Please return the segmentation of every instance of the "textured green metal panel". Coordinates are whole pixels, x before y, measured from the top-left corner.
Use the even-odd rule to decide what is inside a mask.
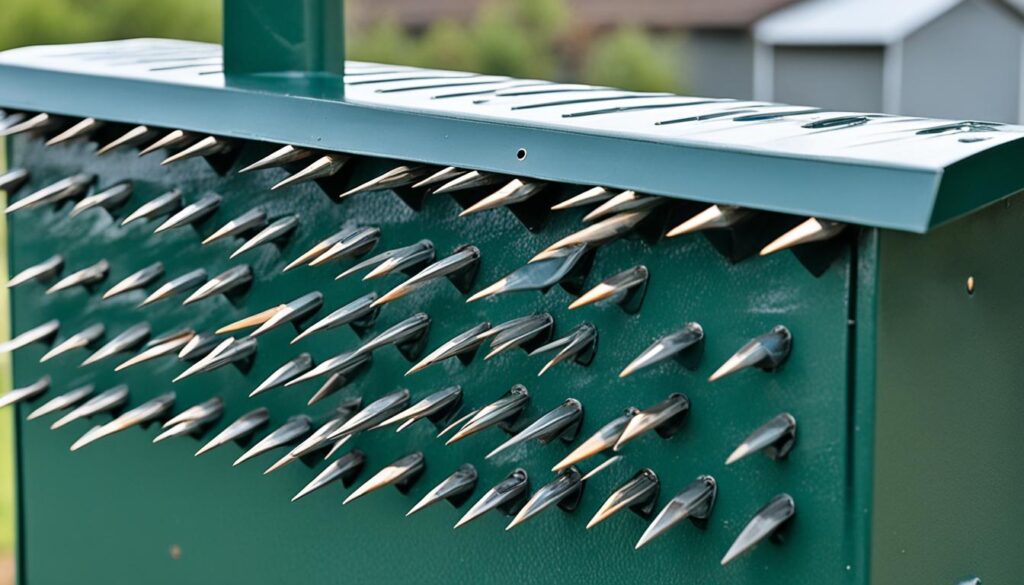
[[[373,398],[405,385],[417,398],[451,383],[463,384],[469,405],[488,403],[518,381],[534,396],[523,420],[531,420],[571,396],[585,404],[584,438],[630,405],[647,407],[674,391],[688,394],[693,404],[687,427],[669,441],[650,436],[627,446],[625,460],[588,483],[578,512],[550,510],[511,532],[502,530],[509,519],[493,514],[456,532],[450,528],[462,513],[442,503],[409,519],[403,515],[419,497],[463,462],[475,463],[482,474],[474,499],[518,465],[528,469],[534,490],[554,477],[547,470],[569,450],[561,443],[520,447],[487,462],[482,457],[506,436],[495,429],[446,448],[425,420],[401,434],[375,430],[352,441],[369,455],[360,480],[409,451],[423,450],[428,470],[408,497],[390,488],[341,508],[342,490],[332,487],[293,504],[288,501],[315,473],[299,463],[262,477],[279,452],[232,469],[230,464],[240,451],[232,445],[195,460],[197,442],[185,439],[150,445],[155,429],[133,429],[70,454],[67,446],[90,426],[85,421],[51,432],[47,420],[20,423],[23,576],[27,584],[427,582],[450,583],[616,582],[819,585],[825,583],[863,584],[863,524],[851,510],[862,502],[864,474],[851,464],[852,406],[848,366],[851,269],[849,251],[816,279],[789,253],[730,264],[700,235],[650,244],[642,240],[623,240],[601,248],[587,284],[641,262],[652,274],[644,309],[629,316],[613,306],[565,310],[572,297],[557,287],[547,294],[523,293],[468,305],[450,283],[437,283],[383,309],[377,331],[421,309],[435,318],[427,346],[432,348],[481,320],[496,322],[536,311],[551,310],[561,334],[583,319],[596,323],[602,337],[592,366],[563,364],[537,379],[542,360],[516,353],[464,366],[453,360],[403,379],[408,363],[391,347],[376,353],[373,365],[342,394]],[[580,225],[577,211],[559,214],[539,233],[527,232],[506,209],[457,220],[459,208],[448,196],[431,196],[417,213],[390,192],[376,192],[333,205],[314,184],[271,193],[268,188],[284,171],[218,177],[201,159],[162,168],[155,157],[139,159],[129,151],[95,159],[92,145],[79,143],[44,149],[38,140],[15,139],[12,163],[33,169],[32,189],[82,169],[99,174],[101,186],[129,178],[137,184],[130,210],[168,187],[182,187],[190,201],[209,189],[225,195],[220,209],[201,229],[203,234],[258,204],[275,214],[301,213],[298,235],[282,250],[267,246],[228,262],[237,240],[203,247],[191,227],[153,235],[153,224],[119,227],[100,209],[72,218],[48,208],[15,214],[10,221],[11,271],[17,271],[60,250],[70,270],[106,257],[113,265],[107,285],[158,259],[165,262],[168,278],[202,266],[212,274],[243,261],[252,263],[257,284],[236,306],[220,298],[184,308],[172,301],[136,309],[142,292],[104,301],[82,289],[45,297],[37,285],[20,286],[12,295],[15,333],[56,316],[67,334],[100,320],[114,333],[144,319],[158,332],[184,326],[210,329],[316,289],[326,293],[325,313],[374,287],[354,279],[332,280],[344,265],[280,273],[285,263],[342,225],[381,225],[384,235],[381,250],[429,237],[442,255],[463,242],[480,246],[483,260],[476,290],[525,262],[533,253]],[[273,427],[295,412],[325,412],[334,402],[304,408],[315,382],[246,399],[258,382],[290,357],[307,350],[321,359],[357,346],[358,338],[347,328],[288,345],[292,332],[281,329],[261,338],[254,368],[246,376],[231,367],[171,385],[182,365],[168,358],[114,374],[109,361],[78,369],[81,351],[38,365],[44,349],[37,345],[15,352],[15,382],[26,384],[49,372],[58,391],[92,380],[102,389],[123,380],[132,388],[132,405],[173,388],[178,394],[178,410],[217,394],[228,401],[224,423],[261,404],[271,407]],[[719,500],[706,531],[684,524],[639,551],[632,550],[646,523],[626,512],[587,532],[583,526],[609,492],[641,466],[652,466],[664,483],[658,507],[700,473],[718,478]],[[777,374],[749,371],[709,385],[706,377],[748,339],[779,323],[791,328],[795,339],[792,357]],[[782,544],[767,544],[724,568],[717,563],[753,512],[780,491],[794,495],[798,513]],[[620,381],[617,372],[653,340],[690,320],[700,321],[708,336],[695,372],[670,362]],[[784,409],[797,416],[800,437],[789,460],[777,463],[759,455],[725,468],[725,456],[753,429]],[[389,167],[384,160],[354,162],[350,185]],[[250,162],[271,148],[247,146],[239,160]],[[171,545],[181,546],[181,560],[170,558]],[[381,293],[397,281],[375,284]]]

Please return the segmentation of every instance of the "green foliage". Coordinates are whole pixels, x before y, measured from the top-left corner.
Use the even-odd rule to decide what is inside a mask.
[[[440,63],[444,63],[444,68],[461,71],[479,72],[483,70],[479,52],[475,50],[474,39],[468,34],[464,27],[453,21],[439,21],[431,26],[421,40],[417,53],[419,62],[425,66],[436,66]]]
[[[638,91],[679,91],[678,67],[669,56],[668,51],[660,48],[642,31],[634,28],[624,28],[610,34],[599,40],[592,49],[583,70],[583,80],[591,84],[623,87]]]
[[[543,24],[534,29],[527,26],[528,17],[518,9],[524,4],[535,3],[539,0],[521,0],[515,3],[491,3],[482,8],[473,24],[472,35],[474,45],[480,59],[480,72],[529,78],[552,78],[557,70],[551,39],[543,37],[554,29]],[[564,0],[542,0],[549,3],[560,2]],[[542,12],[536,11],[535,17]]]
[[[409,65],[419,65],[416,43],[397,23],[394,19],[386,18],[375,23],[366,30],[348,36],[346,40],[346,51],[348,59],[381,63]]]

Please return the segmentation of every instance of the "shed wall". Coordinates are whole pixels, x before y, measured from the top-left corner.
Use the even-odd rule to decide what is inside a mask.
[[[773,94],[770,99],[785,103],[802,104],[840,110],[863,111],[873,112],[882,110],[883,62],[884,53],[881,48],[847,47],[781,47],[774,47]]]

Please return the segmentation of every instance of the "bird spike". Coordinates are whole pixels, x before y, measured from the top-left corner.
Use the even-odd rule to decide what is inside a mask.
[[[367,405],[361,410],[350,418],[339,428],[327,437],[332,440],[340,439],[376,427],[382,422],[390,418],[407,407],[410,399],[410,393],[408,389],[401,389],[388,394]]]
[[[312,369],[313,361],[310,353],[303,353],[288,361],[272,373],[249,394],[250,398],[258,395],[275,388],[284,386],[289,381]]]
[[[58,254],[53,256],[39,263],[26,268],[9,279],[6,286],[9,289],[13,288],[33,280],[41,282],[49,281],[57,276],[64,266],[64,257]]]
[[[469,171],[454,178],[434,190],[435,194],[449,193],[464,190],[487,186],[499,183],[506,179],[501,175],[487,173],[479,171]]]
[[[572,302],[568,308],[571,310],[595,303],[606,301],[614,302],[619,305],[628,313],[638,313],[646,288],[649,277],[649,271],[645,266],[639,265],[616,274],[604,280]]]
[[[105,279],[109,271],[110,265],[106,260],[100,260],[94,264],[83,269],[77,271],[61,279],[47,289],[45,294],[49,295],[78,286],[82,286],[88,288],[100,282]]]
[[[617,214],[587,227],[555,242],[531,258],[530,263],[536,263],[558,257],[563,250],[575,247],[597,247],[624,235],[632,230],[651,214],[652,209],[641,209]]]
[[[389,465],[370,478],[343,500],[344,505],[375,491],[393,484],[403,495],[408,492],[425,469],[424,458],[422,452],[414,452],[399,459]]]
[[[93,118],[87,117],[74,124],[65,130],[49,139],[45,142],[45,146],[49,147],[73,140],[77,138],[88,136],[102,127],[104,123]]]
[[[422,370],[431,365],[457,356],[465,363],[471,360],[479,346],[487,340],[481,335],[492,327],[489,322],[484,322],[458,335],[440,346],[417,363],[406,372],[406,376]]]
[[[337,153],[331,153],[320,156],[311,163],[301,170],[272,186],[270,190],[276,190],[286,186],[298,184],[313,180],[325,178],[332,176],[341,170],[341,169],[350,158],[348,155]]]
[[[246,413],[234,421],[197,451],[194,455],[197,457],[225,444],[247,438],[260,428],[266,425],[269,420],[269,409],[262,407]]]
[[[491,427],[496,426],[507,430],[512,422],[522,413],[530,399],[529,393],[525,386],[517,384],[497,400],[479,409],[445,444],[449,445]]]
[[[148,341],[142,351],[119,365],[115,368],[115,372],[162,356],[176,353],[197,337],[195,331],[190,329],[183,329],[174,331]]]
[[[480,410],[472,410],[455,419],[442,429],[436,436],[438,438],[445,436],[456,428],[461,426],[476,415]]]
[[[483,211],[524,202],[532,198],[546,187],[548,183],[537,181],[524,181],[520,179],[513,179],[495,192],[485,197],[461,212],[458,216],[462,217]]]
[[[488,360],[499,354],[518,347],[522,347],[528,351],[545,343],[550,337],[554,327],[554,319],[549,313],[542,313],[514,319],[495,326],[479,335],[483,340],[491,339],[490,346],[491,350],[483,359]]]
[[[260,230],[267,225],[267,217],[266,212],[262,209],[257,208],[250,210],[231,220],[216,230],[214,233],[202,240],[202,245],[207,245],[219,240],[231,237],[239,236],[246,233]]]
[[[663,438],[671,437],[680,429],[690,409],[690,402],[684,394],[678,393],[673,393],[665,400],[634,415],[627,424],[613,448],[615,451],[619,451],[623,445],[654,429]]]
[[[373,267],[363,278],[364,281],[379,278],[393,273],[397,271],[412,272],[434,261],[435,254],[434,245],[428,240],[422,240],[414,244],[400,248],[389,250],[355,264],[338,275],[335,280],[339,280],[366,268]]]
[[[307,263],[311,266],[318,266],[325,263],[358,256],[369,252],[378,244],[381,236],[380,228],[375,227],[363,227],[349,232],[344,238],[332,244]],[[322,242],[306,253],[308,254],[320,248]],[[307,257],[303,254],[302,258]]]
[[[420,188],[447,182],[468,172],[459,168],[448,166],[437,171],[425,178],[413,184],[411,188]]]
[[[186,292],[196,288],[206,282],[207,276],[206,270],[200,268],[177,277],[169,281],[162,285],[141,302],[139,306],[146,306],[151,304]]]
[[[784,493],[776,496],[757,512],[736,539],[721,561],[721,565],[725,566],[737,557],[752,549],[759,543],[777,532],[795,516],[795,502],[789,494]]]
[[[163,148],[184,148],[196,142],[199,138],[195,134],[189,133],[179,129],[171,131],[148,146],[140,150],[139,155],[141,157]]]
[[[7,207],[5,213],[9,215],[21,210],[35,208],[50,204],[56,204],[81,195],[89,188],[96,179],[96,175],[85,173],[80,173],[68,177],[40,189],[14,202]]]
[[[162,418],[172,409],[175,401],[175,395],[172,391],[156,397],[132,409],[125,412],[120,416],[101,426],[93,428],[72,444],[70,450],[75,451],[102,438],[118,433],[134,426],[143,425]]]
[[[115,284],[102,295],[102,299],[106,300],[131,291],[144,288],[159,279],[164,273],[164,268],[163,263],[158,261],[132,274]]]
[[[346,488],[353,481],[365,464],[365,456],[363,452],[357,449],[353,450],[333,462],[297,493],[290,501],[294,502],[334,482],[340,480]]]
[[[279,241],[288,237],[297,227],[299,223],[299,217],[296,215],[290,215],[276,220],[270,224],[244,243],[230,255],[232,259],[245,252],[262,245]]]
[[[660,480],[654,471],[648,468],[644,468],[637,472],[634,476],[611,493],[585,527],[589,530],[624,509],[630,509],[642,517],[650,517],[656,504],[660,490]]]
[[[805,244],[827,240],[835,237],[845,230],[848,224],[814,218],[810,218],[779,237],[767,245],[758,254],[764,256]]]
[[[78,404],[91,395],[94,391],[94,386],[90,384],[76,388],[72,390],[53,398],[37,408],[26,416],[26,420],[33,420],[52,413],[70,408]]]
[[[320,241],[310,249],[288,264],[283,270],[285,272],[312,261],[328,250],[336,244],[343,241],[357,233],[361,229],[368,229],[366,228],[345,228]]]
[[[282,304],[264,310],[252,315],[243,318],[223,326],[216,330],[215,334],[219,335],[238,331],[262,325],[277,313],[283,310],[287,306]]]
[[[330,418],[294,447],[286,454],[264,471],[264,475],[268,474],[323,449],[331,448],[335,443],[330,440],[329,436],[349,419],[354,411],[344,407],[340,407],[334,411],[334,416]],[[358,409],[361,399],[357,399],[354,404],[354,409]]]
[[[154,233],[160,233],[169,230],[196,223],[205,219],[216,211],[220,204],[221,198],[219,195],[210,193],[204,196],[197,201],[186,206],[166,220],[154,230]]]
[[[66,339],[52,348],[40,358],[39,362],[42,363],[67,352],[77,349],[85,348],[94,344],[104,333],[106,327],[102,324],[94,324],[70,336]]]
[[[619,378],[624,378],[642,369],[674,357],[679,358],[681,353],[703,341],[704,335],[702,326],[695,322],[688,322],[683,328],[657,340],[629,363],[619,374]]]
[[[288,323],[292,323],[298,329],[299,325],[317,312],[323,306],[323,294],[317,291],[306,294],[282,306],[272,314],[269,318],[250,333],[248,337],[258,337]]]
[[[339,195],[338,201],[351,196],[372,191],[405,187],[417,182],[430,173],[430,167],[419,165],[400,165],[366,182]]]
[[[461,290],[467,291],[474,280],[480,264],[480,250],[473,245],[465,245],[455,249],[452,254],[428,266],[375,301],[373,305],[382,305],[401,298],[433,281],[443,277],[451,280]]]
[[[395,345],[404,356],[411,361],[419,357],[422,351],[431,322],[430,317],[424,313],[417,313],[382,332],[364,343],[355,352],[359,354],[370,353],[386,345]]]
[[[431,394],[411,406],[384,420],[374,427],[376,430],[393,424],[402,423],[396,432],[399,432],[413,423],[421,419],[426,418],[436,422],[440,422],[447,419],[458,410],[462,403],[463,396],[461,386],[452,386]]]
[[[132,350],[139,347],[149,339],[151,333],[151,329],[149,323],[140,323],[134,325],[123,331],[94,352],[81,363],[80,367],[92,364],[120,353]]]
[[[129,394],[128,385],[120,384],[105,391],[91,398],[75,408],[49,426],[51,430],[55,430],[77,420],[94,416],[98,414],[117,410],[127,402]]]
[[[586,246],[578,245],[559,249],[548,257],[525,265],[514,271],[493,284],[474,294],[467,299],[467,304],[484,298],[512,292],[538,290],[545,291],[568,277],[587,252]]]
[[[538,489],[521,508],[511,522],[506,526],[505,531],[510,530],[556,504],[565,511],[571,511],[576,508],[582,495],[584,484],[580,472],[573,467],[562,472],[552,481]]]
[[[717,495],[717,482],[712,476],[702,475],[686,486],[671,499],[652,521],[636,544],[634,549],[639,549],[677,524],[688,518],[695,522],[704,522],[709,518],[714,506]]]
[[[221,294],[228,295],[250,285],[253,280],[252,268],[248,265],[240,265],[231,268],[217,275],[199,286],[194,292],[183,301],[182,305],[187,305]],[[203,280],[205,280],[205,270],[204,275]]]
[[[627,190],[611,198],[584,216],[582,221],[591,222],[603,218],[626,212],[641,210],[650,210],[668,200],[662,197],[641,195],[632,190]]]
[[[13,123],[0,129],[0,137],[6,137],[29,132],[41,132],[52,128],[64,122],[62,118],[46,113],[40,113],[25,119],[15,119]]]
[[[133,184],[129,181],[124,181],[93,195],[85,197],[76,203],[69,212],[69,217],[74,217],[87,210],[98,207],[106,210],[109,212],[120,207],[126,202],[133,192]]]
[[[719,229],[731,227],[754,216],[757,212],[736,206],[726,205],[712,205],[669,231],[666,235],[669,238],[711,229]]]
[[[5,342],[0,343],[0,354],[7,353],[24,347],[31,344],[39,342],[50,343],[55,339],[61,323],[56,318],[26,331]]]
[[[262,454],[298,441],[309,433],[312,425],[311,419],[305,415],[297,415],[291,417],[282,425],[264,437],[235,460],[232,465],[236,466]]]
[[[250,360],[257,350],[257,343],[255,339],[249,338],[238,340],[234,338],[228,338],[222,342],[209,353],[172,380],[173,383],[200,373],[212,371],[230,364],[244,363]]]
[[[224,153],[232,149],[234,145],[231,141],[213,136],[207,136],[178,152],[164,159],[160,164],[164,166],[180,161],[202,156],[206,157]]]
[[[789,355],[792,343],[792,336],[789,330],[781,325],[777,325],[769,332],[753,339],[743,346],[710,376],[709,382],[713,382],[744,369],[755,367],[770,372],[779,368]]]
[[[787,457],[795,442],[796,436],[796,420],[790,413],[781,413],[754,431],[731,453],[726,462],[729,465],[755,452],[763,450],[768,457],[774,460]]]
[[[50,387],[51,383],[51,379],[49,375],[45,375],[35,382],[27,386],[13,389],[0,397],[0,408],[22,402],[34,400],[46,392]]]
[[[106,154],[114,150],[124,147],[135,146],[145,142],[154,137],[157,131],[145,125],[140,125],[132,128],[108,143],[102,146],[97,150],[96,155],[101,156]]]
[[[495,509],[499,509],[508,516],[517,512],[527,497],[529,489],[529,481],[527,472],[523,469],[519,468],[510,473],[505,479],[485,493],[462,517],[453,528],[458,528],[474,520]]]
[[[367,354],[358,354],[354,351],[346,352],[325,360],[308,372],[286,383],[285,386],[289,387],[317,377],[322,375],[339,373],[343,375],[354,370],[368,362],[371,357]],[[313,403],[323,397],[319,397],[310,402]],[[334,387],[325,396],[338,388]]]
[[[195,361],[206,355],[213,350],[221,341],[213,334],[209,333],[197,333],[182,347],[178,354],[179,359],[185,361]]]
[[[314,155],[314,151],[290,145],[287,145],[252,163],[238,171],[239,174],[246,173],[253,171],[284,166],[296,162],[306,159]]]
[[[577,436],[583,420],[583,406],[578,400],[570,398],[554,409],[545,414],[486,455],[485,459],[489,459],[502,452],[512,447],[535,439],[545,444],[557,438],[568,444],[572,442]]]
[[[597,186],[587,190],[566,200],[552,206],[551,210],[556,211],[579,207],[602,202],[612,198],[615,194],[613,191],[604,187]]]
[[[218,396],[204,402],[191,406],[163,423],[161,432],[151,442],[158,443],[170,438],[197,433],[217,420],[222,416],[224,408],[224,400]]]
[[[467,500],[474,490],[478,480],[478,474],[474,465],[466,463],[462,465],[453,473],[432,489],[406,513],[407,518],[427,507],[444,500],[448,501],[456,507],[460,506]]]
[[[358,333],[373,325],[379,313],[379,308],[371,305],[377,297],[376,293],[372,292],[358,298],[334,311],[314,323],[297,335],[290,343],[293,344],[314,333],[331,330],[346,325],[352,325]]]
[[[122,226],[140,220],[152,220],[162,216],[173,214],[182,208],[182,204],[181,191],[176,189],[164,193],[144,204],[126,217],[121,223]]]
[[[599,474],[624,459],[623,455],[616,455],[608,458],[583,475],[582,479],[586,481]]]
[[[30,173],[25,169],[18,168],[10,170],[0,175],[0,191],[6,191],[8,195],[11,195],[23,186],[30,179]]]
[[[640,411],[633,407],[628,407],[623,414],[603,426],[553,467],[551,471],[558,472],[609,449],[613,448],[630,421]]]
[[[598,341],[598,330],[592,323],[585,322],[576,326],[565,336],[550,342],[530,352],[530,356],[557,350],[559,351],[539,371],[538,376],[541,376],[554,366],[567,360],[572,359],[582,365],[588,365],[592,362]]]

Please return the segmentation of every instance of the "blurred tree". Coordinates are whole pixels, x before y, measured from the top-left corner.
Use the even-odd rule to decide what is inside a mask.
[[[679,67],[668,47],[658,47],[645,32],[635,28],[624,28],[608,34],[596,41],[589,54],[583,69],[582,79],[587,83],[627,88],[638,91],[680,91]]]
[[[477,49],[474,39],[467,31],[465,27],[453,21],[440,21],[433,24],[423,37],[417,52],[420,61],[424,66],[437,67],[461,71],[480,72],[483,67],[480,61],[480,53]]]
[[[347,58],[355,60],[383,63],[411,65],[421,65],[415,41],[393,18],[386,18],[377,21],[365,30],[361,31],[354,31],[346,37],[346,48]]]
[[[519,9],[527,0],[516,2],[492,2],[481,8],[473,25],[472,35],[473,43],[479,53],[480,72],[526,78],[553,78],[558,69],[551,39],[542,36],[547,32],[542,24],[536,29],[527,29],[523,24],[522,14]],[[557,2],[561,0],[538,0],[548,2]]]

